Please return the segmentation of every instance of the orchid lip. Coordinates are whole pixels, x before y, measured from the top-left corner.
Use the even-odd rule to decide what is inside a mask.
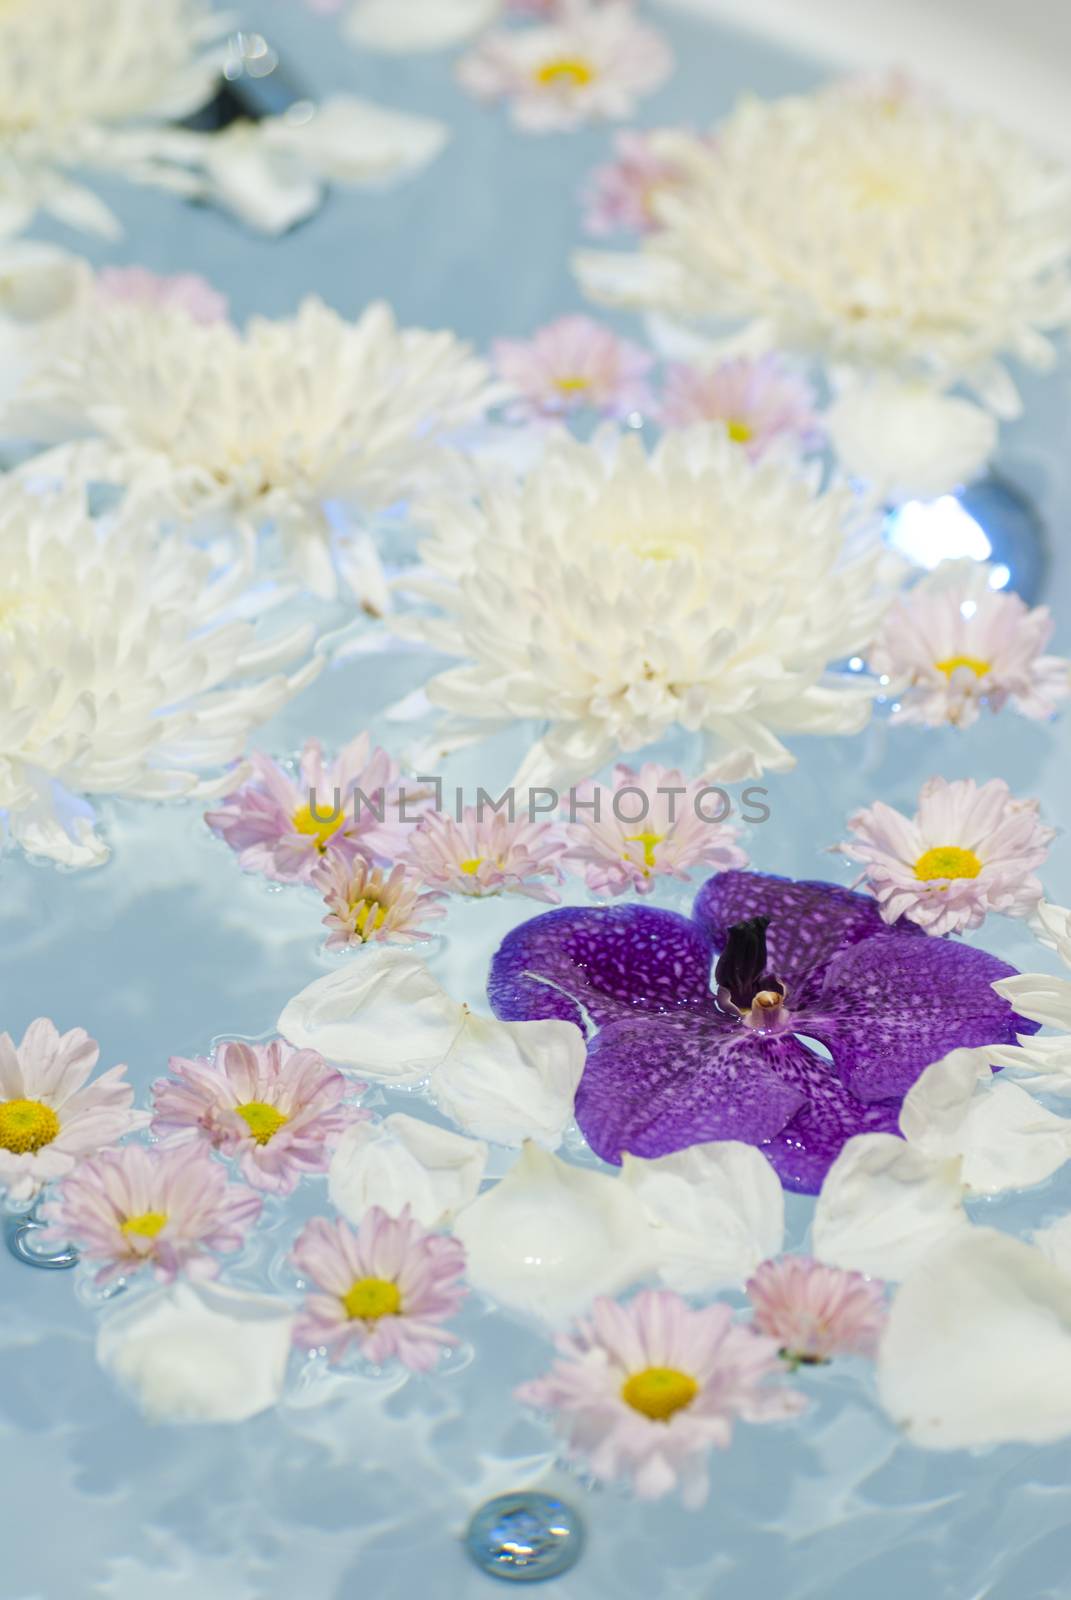
[[[785,984],[767,971],[766,931],[770,923],[770,917],[758,915],[733,924],[729,929],[726,942],[715,968],[718,1002],[726,1009],[733,1009],[745,1018],[769,1016],[771,1020],[784,1010]],[[765,1027],[767,1022],[755,1020],[751,1025]]]

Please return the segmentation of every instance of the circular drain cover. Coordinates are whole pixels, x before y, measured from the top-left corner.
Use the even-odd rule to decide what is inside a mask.
[[[508,1582],[536,1582],[559,1576],[572,1568],[581,1555],[584,1539],[583,1525],[577,1513],[564,1502],[552,1496],[533,1491],[522,1491],[492,1498],[477,1510],[469,1525],[465,1543],[470,1558],[482,1571]]]

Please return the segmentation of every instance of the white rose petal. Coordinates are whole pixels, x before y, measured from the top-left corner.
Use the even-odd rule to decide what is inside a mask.
[[[623,1156],[623,1179],[638,1199],[652,1230],[651,1238],[660,1277],[671,1289],[687,1294],[741,1285],[762,1261],[782,1252],[784,1232],[784,1190],[771,1165],[757,1148],[731,1140],[700,1145],[650,1161],[627,1155]]]
[[[528,1137],[554,1150],[572,1119],[575,1094],[584,1067],[586,1051],[583,1035],[573,1023],[553,1019],[504,1023],[469,1013],[448,1054],[432,1076],[431,1094],[441,1109],[467,1131],[504,1145],[519,1145]]]
[[[959,1157],[933,1158],[892,1134],[864,1134],[849,1140],[828,1173],[818,1197],[812,1227],[814,1256],[830,1264],[887,1279],[904,1277],[932,1247],[970,1226],[962,1206],[963,1186]]]
[[[997,443],[997,424],[989,412],[967,400],[953,397],[920,383],[909,383],[888,376],[849,384],[825,416],[826,427],[842,468],[849,476],[866,482],[885,498],[897,503],[910,499],[932,499],[973,481],[983,470]]]
[[[652,1245],[643,1212],[632,1190],[620,1179],[570,1165],[529,1142],[509,1174],[460,1214],[453,1230],[467,1250],[469,1283],[501,1303],[558,1324],[583,1311],[595,1296],[616,1294],[651,1271]]]
[[[113,1313],[101,1324],[96,1343],[97,1360],[131,1392],[144,1413],[153,1420],[172,1422],[239,1422],[276,1405],[283,1393],[294,1319],[291,1308],[281,1300],[215,1285],[197,1285],[181,1281],[166,1289],[156,1291]]]
[[[355,0],[347,19],[346,30],[352,42],[362,48],[394,53],[438,50],[457,44],[493,22],[502,8],[502,0]]]
[[[377,1125],[362,1121],[350,1127],[339,1142],[329,1167],[328,1188],[332,1204],[351,1222],[357,1225],[370,1207],[377,1206],[396,1217],[407,1204],[418,1221],[429,1229],[443,1225],[477,1196],[489,1153],[485,1144],[399,1112]]]

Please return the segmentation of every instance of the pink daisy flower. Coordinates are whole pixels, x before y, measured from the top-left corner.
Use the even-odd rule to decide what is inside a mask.
[[[197,274],[159,275],[141,266],[102,268],[96,276],[96,288],[106,298],[138,305],[181,310],[197,323],[206,324],[227,320],[229,306],[227,297],[215,289],[209,281]]]
[[[560,830],[550,823],[510,819],[503,813],[478,814],[477,807],[467,807],[460,822],[445,813],[428,813],[413,832],[402,860],[432,889],[476,897],[512,893],[555,904],[561,897],[541,879],[559,884],[564,879],[559,863],[566,845]]]
[[[354,1345],[365,1359],[378,1364],[394,1357],[413,1370],[427,1371],[435,1366],[444,1347],[456,1344],[456,1339],[438,1325],[458,1311],[466,1292],[461,1283],[465,1264],[465,1251],[456,1239],[424,1230],[411,1216],[407,1205],[395,1220],[379,1207],[370,1208],[355,1231],[343,1219],[312,1218],[298,1238],[290,1256],[296,1268],[320,1290],[308,1296],[295,1328],[295,1341],[307,1348],[325,1347],[332,1362],[340,1358]]]
[[[343,1102],[348,1092],[366,1087],[352,1084],[313,1050],[295,1049],[280,1040],[255,1045],[234,1041],[218,1045],[212,1058],[170,1058],[170,1076],[158,1079],[152,1086],[154,1113],[151,1131],[169,1144],[193,1138],[237,1160],[243,1176],[252,1187],[289,1195],[304,1174],[326,1171],[335,1145],[347,1127],[370,1116],[370,1112]]]
[[[804,378],[790,370],[778,356],[771,354],[758,358],[739,357],[708,368],[673,365],[667,369],[660,419],[669,428],[681,428],[705,421],[722,422],[730,439],[744,446],[752,459],[760,458],[776,445],[786,445],[799,453],[815,448],[821,441],[814,390]]]
[[[661,86],[673,67],[672,53],[662,34],[638,21],[629,3],[575,1],[563,4],[548,25],[491,31],[458,64],[458,78],[468,91],[481,100],[509,99],[515,123],[530,132],[572,129],[589,120],[622,119],[632,114],[638,99]]]
[[[242,868],[277,881],[308,882],[328,851],[351,857],[358,851],[381,860],[393,855],[405,834],[397,817],[401,770],[385,751],[372,745],[367,731],[347,744],[333,761],[325,761],[320,741],[310,738],[302,748],[296,776],[259,751],[249,757],[254,776],[226,798],[219,809],[206,813],[205,822],[238,854]]]
[[[243,1246],[247,1230],[260,1214],[262,1201],[249,1188],[228,1183],[225,1170],[197,1145],[171,1149],[134,1145],[82,1161],[42,1210],[49,1225],[42,1236],[74,1243],[85,1257],[102,1263],[97,1275],[98,1283],[151,1266],[157,1279],[168,1283],[181,1273],[200,1279],[217,1275],[219,1265],[209,1252],[235,1252]]]
[[[1054,628],[1048,607],[1029,608],[1018,595],[989,587],[991,566],[974,563],[948,562],[943,564],[892,603],[869,657],[870,668],[889,684],[889,693],[899,696],[891,721],[937,726],[947,722],[964,728],[977,720],[983,706],[997,713],[1008,703],[1021,714],[1037,720],[1051,716],[1071,690],[1071,661],[1043,653]]]
[[[546,1377],[522,1385],[515,1393],[521,1401],[556,1413],[555,1426],[564,1437],[570,1456],[601,1481],[627,1479],[640,1499],[660,1499],[680,1484],[684,1503],[692,1508],[704,1503],[708,1488],[705,1457],[710,1448],[728,1448],[736,1419],[764,1423],[796,1414],[805,1403],[800,1395],[780,1385],[768,1386],[765,1380],[779,1371],[776,1342],[734,1322],[730,1307],[720,1303],[696,1311],[679,1295],[666,1291],[643,1291],[627,1305],[602,1297],[593,1302],[591,1316],[556,1342],[560,1357]]]
[[[576,787],[572,812],[578,819],[566,827],[569,848],[564,859],[574,871],[583,875],[589,889],[598,894],[617,895],[633,890],[643,895],[652,891],[660,875],[686,880],[691,868],[701,866],[715,871],[746,866],[749,857],[738,845],[736,830],[718,819],[725,810],[725,793],[702,779],[687,781],[679,771],[647,762],[637,771],[625,765],[616,766],[609,786],[589,781]]]
[[[584,195],[583,226],[594,236],[606,236],[621,232],[646,234],[659,227],[654,202],[659,193],[679,187],[684,179],[680,169],[657,154],[654,148],[655,133],[630,130],[618,132],[614,138],[615,159],[594,169],[589,178]]]
[[[847,822],[853,838],[834,847],[843,855],[865,864],[864,882],[877,899],[886,923],[905,917],[937,936],[979,928],[989,911],[1022,918],[1032,915],[1043,894],[1042,884],[1030,874],[1045,861],[1056,831],[1040,823],[1038,800],[1017,801],[1004,781],[996,778],[980,786],[972,780],[950,781],[934,776],[920,789],[917,812],[911,819],[880,801],[855,813]]]
[[[80,1160],[115,1144],[127,1134],[146,1126],[149,1116],[133,1109],[134,1089],[125,1080],[126,1066],[116,1066],[90,1082],[90,1075],[99,1058],[99,1047],[80,1027],[61,1035],[51,1021],[41,1017],[29,1025],[18,1047],[7,1033],[0,1034],[0,1191],[16,1202],[30,1201],[44,1185],[67,1175]]]
[[[401,862],[388,872],[375,868],[360,855],[350,860],[333,853],[327,856],[313,875],[312,883],[322,894],[329,913],[322,922],[330,931],[325,947],[333,949],[373,942],[423,942],[432,936],[421,928],[421,923],[444,915],[443,895],[423,892],[420,883]]]
[[[654,398],[645,378],[655,358],[640,346],[622,338],[585,315],[567,315],[544,327],[528,341],[498,339],[493,346],[493,360],[499,376],[516,391],[518,397],[508,409],[512,420],[557,417],[582,410],[593,410],[604,416],[619,418],[653,407]]]
[[[875,1356],[887,1315],[883,1283],[800,1256],[788,1256],[762,1263],[745,1287],[754,1310],[754,1327],[780,1344],[780,1353],[792,1371],[804,1364],[822,1364],[839,1355]]]

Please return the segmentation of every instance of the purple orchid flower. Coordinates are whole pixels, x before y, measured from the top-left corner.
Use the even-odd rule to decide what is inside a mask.
[[[730,870],[706,882],[689,917],[639,904],[554,910],[529,920],[506,936],[492,963],[488,992],[495,1014],[506,1020],[557,1018],[572,1021],[591,1034],[575,1106],[578,1123],[593,1152],[616,1165],[624,1151],[651,1159],[705,1141],[738,1139],[761,1147],[787,1188],[814,1194],[846,1140],[862,1132],[897,1132],[901,1099],[925,1067],[954,1048],[1011,1042],[1039,1026],[1016,1014],[991,985],[1015,970],[989,954],[958,942],[927,936],[916,924],[885,924],[873,899],[832,884]]]

